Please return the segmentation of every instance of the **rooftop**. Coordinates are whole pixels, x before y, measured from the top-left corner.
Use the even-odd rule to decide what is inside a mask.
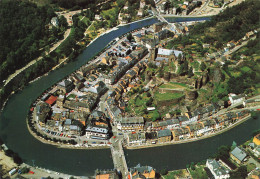
[[[247,155],[244,151],[237,147],[230,153],[235,157],[240,161],[243,161]]]

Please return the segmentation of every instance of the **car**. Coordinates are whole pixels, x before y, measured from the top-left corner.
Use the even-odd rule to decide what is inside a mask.
[[[113,136],[113,138],[116,138],[116,136]]]

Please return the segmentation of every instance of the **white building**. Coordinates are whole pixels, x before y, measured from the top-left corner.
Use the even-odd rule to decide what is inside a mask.
[[[53,17],[51,20],[51,24],[56,27],[58,27],[59,24],[58,19],[57,17]]]
[[[214,159],[207,159],[206,165],[214,176],[215,179],[226,179],[230,177],[229,172],[229,170],[227,169]]]
[[[87,138],[98,139],[104,140],[108,139],[108,130],[107,128],[94,126],[88,125],[86,129],[86,136]]]
[[[229,99],[231,103],[231,105],[238,104],[239,103],[243,103],[241,102],[245,101],[245,96],[243,95],[237,95],[232,93],[230,94],[229,95]]]

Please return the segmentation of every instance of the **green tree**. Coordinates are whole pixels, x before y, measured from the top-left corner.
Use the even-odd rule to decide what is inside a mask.
[[[205,70],[207,66],[206,65],[203,61],[200,66],[200,70],[203,71]]]
[[[243,179],[247,177],[247,167],[243,165],[241,166],[237,169],[237,170],[230,173],[230,178],[233,179]]]
[[[194,75],[193,72],[193,68],[191,66],[188,71],[188,76],[189,78],[193,76]]]
[[[215,156],[217,159],[224,157],[225,158],[229,158],[230,147],[229,146],[225,146],[223,145],[219,147],[217,152]]]
[[[161,175],[167,175],[168,174],[168,170],[166,169],[162,169],[160,172]]]
[[[128,41],[131,42],[133,39],[133,37],[131,33],[130,32],[127,36]]]
[[[68,27],[68,24],[66,18],[62,15],[58,17],[60,18],[58,19],[59,23],[60,26],[66,28]]]

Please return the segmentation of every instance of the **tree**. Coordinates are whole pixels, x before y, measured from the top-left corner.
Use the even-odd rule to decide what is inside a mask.
[[[133,37],[131,33],[130,32],[127,36],[128,41],[131,42],[133,39]]]
[[[218,159],[224,157],[225,158],[229,158],[230,147],[229,146],[225,146],[223,145],[219,147],[215,157]]]
[[[58,20],[59,20],[59,25],[62,27],[67,28],[68,26],[68,24],[66,19],[63,15],[61,16],[60,16]]]
[[[203,71],[206,69],[206,65],[203,61],[200,66],[200,70]]]
[[[193,76],[194,75],[193,72],[193,68],[191,66],[188,71],[188,76],[189,78]]]
[[[153,98],[148,98],[150,99],[146,102],[146,106],[151,106],[153,101]]]
[[[116,1],[118,6],[120,9],[125,5],[125,1],[123,0],[118,0]]]
[[[188,72],[188,68],[189,70],[188,65],[188,64],[187,60],[185,60],[183,66],[183,70],[184,72]]]
[[[247,167],[243,165],[244,166],[240,166],[237,170],[230,173],[230,178],[233,179],[243,179],[247,177]]]
[[[19,165],[23,163],[22,159],[21,159],[17,153],[14,153],[12,157],[13,157],[14,162]]]
[[[167,175],[168,174],[168,170],[166,169],[162,169],[160,172],[161,175]]]
[[[0,138],[0,145],[4,144],[3,140]]]

